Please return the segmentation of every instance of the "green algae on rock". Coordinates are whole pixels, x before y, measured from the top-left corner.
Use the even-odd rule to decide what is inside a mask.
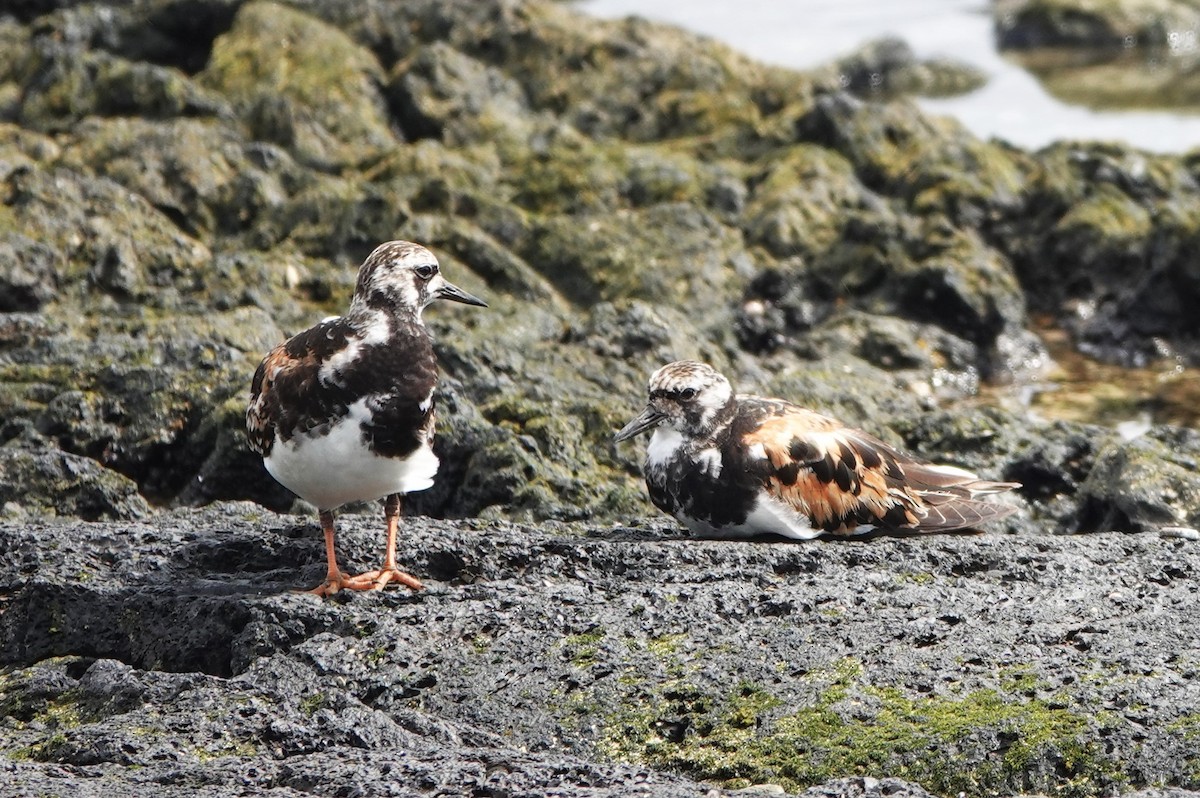
[[[1195,32],[1200,24],[1200,13],[1194,4],[1185,0],[1007,0],[994,4],[998,42],[1001,47],[1023,49],[1049,46],[1096,47],[1164,46],[1172,44],[1185,44],[1179,40],[1190,32],[1194,43]]]
[[[804,677],[821,686],[810,706],[789,708],[766,687],[744,683],[720,701],[709,701],[702,692],[684,683],[664,685],[657,701],[623,716],[620,709],[610,721],[601,748],[619,758],[632,758],[715,780],[733,789],[770,781],[794,791],[846,774],[890,773],[920,784],[938,795],[1003,793],[1011,784],[1057,796],[1085,796],[1123,786],[1127,779],[1095,739],[1088,739],[1090,714],[1061,707],[1062,699],[1013,698],[991,689],[945,695],[908,696],[903,690],[861,684],[861,664],[849,659]],[[1052,769],[1041,764],[1048,759],[1056,764]]]
[[[1192,359],[1195,336],[1185,311],[1196,283],[1187,254],[1195,237],[1194,164],[1100,145],[1063,145],[1035,155],[973,137],[954,122],[925,116],[912,102],[860,102],[824,73],[804,74],[758,64],[718,44],[643,20],[600,22],[545,2],[365,4],[357,14],[335,4],[201,1],[183,24],[170,0],[132,6],[71,5],[4,22],[0,34],[19,58],[0,69],[1,230],[5,230],[2,311],[54,320],[53,347],[41,344],[23,315],[0,324],[0,364],[11,379],[0,391],[6,442],[45,429],[35,445],[86,456],[137,481],[143,496],[163,505],[249,497],[279,509],[289,500],[248,464],[235,429],[246,363],[285,335],[345,306],[357,260],[382,239],[415,237],[462,267],[464,283],[496,308],[472,321],[427,320],[437,330],[445,376],[441,484],[413,507],[442,515],[514,512],[526,518],[621,518],[642,512],[635,447],[612,447],[609,428],[636,403],[650,370],[679,356],[709,359],[748,387],[819,405],[888,435],[924,409],[971,397],[989,378],[1025,380],[1046,362],[1025,308],[1060,318],[1097,355],[1140,358],[1149,339]],[[1019,467],[1047,482],[1029,491],[1056,503],[1046,518],[1075,518],[1051,466],[1078,428],[1025,457],[1019,432],[976,465],[997,472]],[[1139,261],[1153,264],[1155,279],[1136,285],[1128,278]],[[1113,313],[1077,313],[1114,296]]]
[[[383,80],[383,70],[373,54],[336,28],[288,6],[264,0],[256,0],[241,6],[230,30],[214,42],[211,59],[199,79],[234,103],[253,136],[291,148],[299,158],[318,164],[359,163],[394,142],[386,115],[386,102],[377,87]]]
[[[811,545],[686,540],[671,521],[618,525],[408,520],[401,558],[429,581],[423,594],[380,593],[321,603],[289,591],[297,571],[323,569],[317,531],[247,503],[226,503],[130,523],[16,519],[0,526],[0,663],[0,751],[18,785],[41,774],[111,785],[200,778],[215,795],[280,788],[303,768],[305,789],[329,789],[351,777],[363,790],[449,779],[454,785],[486,783],[499,763],[506,788],[583,795],[631,796],[651,783],[691,785],[692,793],[769,782],[796,790],[888,771],[943,795],[965,792],[1079,796],[1174,785],[1181,798],[1200,788],[1194,761],[1198,629],[1188,623],[1200,554],[1189,542],[1117,533],[1057,536],[1041,530]],[[352,550],[366,550],[381,535],[377,515],[349,513],[341,521]],[[861,782],[817,793],[823,796],[863,796]]]

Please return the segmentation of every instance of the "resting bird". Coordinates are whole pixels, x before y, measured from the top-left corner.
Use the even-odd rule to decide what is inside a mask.
[[[780,400],[735,394],[728,380],[710,366],[692,361],[678,361],[659,368],[649,380],[649,402],[643,412],[615,434],[618,442],[653,429],[643,470],[652,503],[701,535],[746,536],[772,533],[796,539],[809,539],[827,533],[846,535],[874,530],[936,532],[968,528],[1013,514],[1015,507],[978,498],[1020,487],[1018,483],[985,481],[960,468],[929,463],[899,451],[864,432],[844,426],[836,420]]]
[[[341,589],[379,590],[394,580],[418,591],[422,583],[396,567],[395,549],[402,495],[431,487],[439,464],[432,450],[437,365],[430,336],[421,318],[422,310],[438,298],[485,307],[485,303],[443,279],[437,259],[427,248],[405,241],[392,241],[378,246],[360,267],[351,305],[345,316],[329,318],[289,339],[265,356],[253,378],[246,420],[250,446],[263,457],[266,470],[285,487],[317,507],[324,534],[328,569],[325,581],[310,592],[324,597]],[[345,575],[338,567],[335,549],[334,510],[347,502],[384,498],[387,538],[382,568],[356,576]]]

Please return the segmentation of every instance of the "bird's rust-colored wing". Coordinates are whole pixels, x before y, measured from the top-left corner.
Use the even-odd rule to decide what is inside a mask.
[[[986,482],[961,469],[927,463],[902,453],[882,441],[815,412],[774,400],[759,407],[763,419],[744,438],[749,454],[766,460],[764,488],[774,497],[810,519],[812,527],[835,533],[852,532],[863,527],[941,531],[968,527],[1012,513],[1014,507],[977,500],[975,496],[1009,490],[1017,484]]]

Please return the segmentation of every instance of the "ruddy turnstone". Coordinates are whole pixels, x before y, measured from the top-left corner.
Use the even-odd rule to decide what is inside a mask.
[[[683,360],[659,368],[649,380],[649,401],[643,412],[615,434],[619,442],[653,428],[643,469],[652,502],[700,535],[753,535],[771,533],[804,540],[828,533],[847,535],[876,529],[933,532],[968,528],[1012,514],[1016,508],[978,498],[1020,487],[1018,483],[985,481],[960,468],[933,464],[904,453],[862,431],[846,427],[834,419],[781,400],[735,394],[728,380],[707,364]]]
[[[437,259],[427,248],[405,241],[392,241],[378,246],[361,265],[349,310],[345,316],[328,318],[277,346],[263,360],[254,375],[246,418],[250,446],[263,457],[268,472],[288,489],[317,506],[325,540],[328,570],[325,581],[311,592],[324,596],[342,589],[381,589],[393,580],[419,591],[421,582],[395,567],[395,545],[402,495],[431,487],[439,462],[432,450],[437,365],[430,336],[421,318],[422,310],[438,298],[485,307],[485,303],[443,279]],[[349,501],[384,499],[388,538],[382,568],[353,577],[340,572],[334,550],[334,510]]]

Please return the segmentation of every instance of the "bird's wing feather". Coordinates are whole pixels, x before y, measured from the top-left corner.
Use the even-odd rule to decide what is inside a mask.
[[[303,419],[292,417],[278,400],[281,393],[301,399],[293,404],[297,406],[308,404],[302,400],[317,389],[321,364],[346,347],[356,333],[341,317],[332,317],[302,332],[275,347],[260,363],[251,383],[251,398],[246,414],[248,441],[253,450],[264,456],[268,456],[282,425],[286,436],[305,424]]]
[[[917,527],[926,513],[920,498],[907,488],[903,464],[904,456],[888,445],[862,432],[844,427],[834,420],[814,412],[776,402],[769,407],[769,414],[744,440],[752,453],[760,452],[767,463],[765,486],[769,493],[809,518],[814,527],[832,532],[853,530],[861,526],[878,526],[890,528]]]
[[[773,399],[756,408],[762,419],[745,439],[752,452],[760,450],[766,462],[765,488],[776,498],[809,517],[813,526],[832,532],[849,532],[861,527],[942,531],[966,528],[1013,514],[1015,507],[978,498],[1019,488],[1019,483],[987,481],[964,469],[930,463],[906,454],[860,430],[849,428],[826,416]]]

